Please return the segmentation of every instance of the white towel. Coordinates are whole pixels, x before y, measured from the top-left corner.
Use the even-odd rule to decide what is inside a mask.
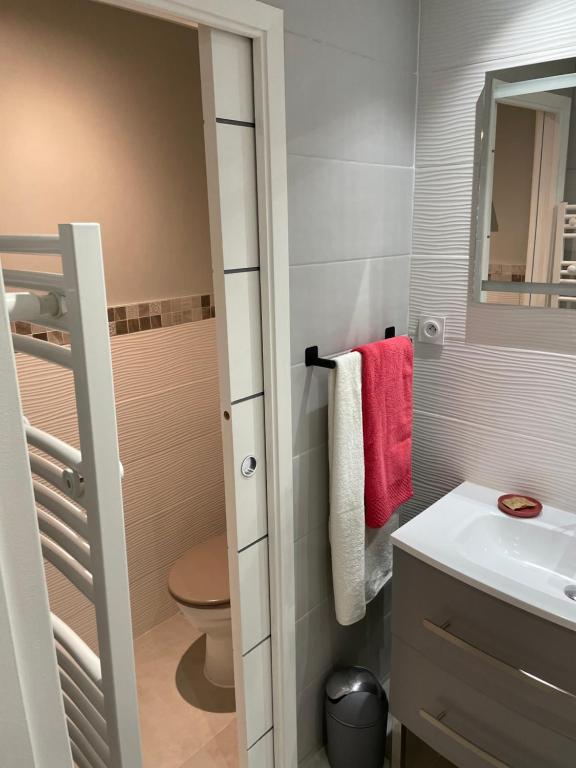
[[[329,408],[330,516],[329,520],[334,594],[337,620],[341,625],[350,625],[362,619],[366,612],[366,604],[375,597],[391,575],[392,563],[392,550],[390,535],[397,526],[397,514],[382,528],[372,529],[365,527],[364,504],[364,456],[362,414],[361,357],[357,351],[338,356],[336,368],[331,371],[329,382]]]

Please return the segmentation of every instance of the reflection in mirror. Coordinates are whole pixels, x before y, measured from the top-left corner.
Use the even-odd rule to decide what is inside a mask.
[[[572,59],[488,73],[485,90],[478,151],[481,171],[478,201],[475,265],[475,298],[479,301],[530,307],[576,308],[576,60]]]

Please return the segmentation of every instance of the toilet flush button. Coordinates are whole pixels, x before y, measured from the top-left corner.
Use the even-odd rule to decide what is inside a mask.
[[[253,455],[249,455],[242,460],[241,467],[241,472],[243,476],[249,478],[255,473],[257,465],[257,460]]]

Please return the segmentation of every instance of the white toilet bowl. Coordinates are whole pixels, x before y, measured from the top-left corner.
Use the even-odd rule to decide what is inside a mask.
[[[225,533],[213,537],[187,551],[171,568],[168,579],[168,588],[183,614],[198,631],[206,636],[206,653],[204,671],[206,678],[217,687],[233,687],[234,679],[230,596],[227,561],[227,545]]]
[[[230,606],[218,608],[198,608],[178,603],[180,611],[197,630],[206,636],[206,652],[204,668],[205,677],[213,684],[222,687],[234,687],[233,653],[232,640],[231,611]]]

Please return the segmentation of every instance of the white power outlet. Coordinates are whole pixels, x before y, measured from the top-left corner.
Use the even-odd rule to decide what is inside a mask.
[[[418,341],[421,342],[439,345],[443,345],[445,340],[446,316],[430,315],[421,314],[419,319],[418,332]]]

